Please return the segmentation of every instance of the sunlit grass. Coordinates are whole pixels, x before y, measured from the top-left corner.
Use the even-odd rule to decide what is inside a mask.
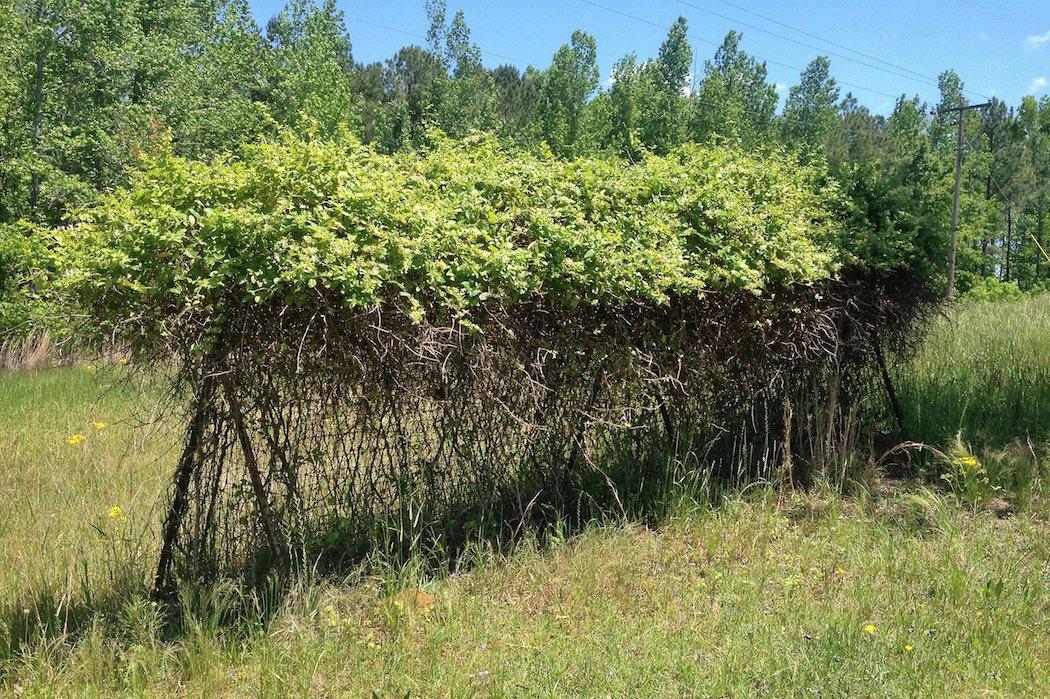
[[[23,691],[287,695],[525,695],[732,695],[817,693],[834,695],[933,696],[982,694],[1042,696],[1049,689],[1045,652],[1050,633],[1047,597],[1047,524],[1024,514],[1008,521],[966,514],[942,496],[919,490],[845,502],[834,496],[801,496],[778,503],[775,494],[763,492],[710,509],[683,510],[654,530],[628,524],[592,527],[581,536],[538,549],[527,544],[508,558],[479,555],[480,565],[464,575],[427,582],[402,576],[400,593],[387,577],[303,587],[288,596],[269,625],[222,624],[221,608],[240,600],[229,590],[191,612],[185,631],[173,640],[162,637],[156,611],[144,602],[129,602],[110,616],[97,619],[76,642],[44,645],[10,662],[11,679]]]
[[[0,655],[21,644],[24,634],[61,635],[65,629],[85,623],[105,597],[122,594],[143,585],[149,570],[142,564],[155,550],[151,527],[156,520],[172,459],[170,435],[159,434],[156,426],[142,426],[144,416],[128,393],[112,389],[113,376],[90,365],[32,373],[0,373],[0,491],[5,499],[0,510],[0,642]],[[110,516],[118,506],[119,516]]]

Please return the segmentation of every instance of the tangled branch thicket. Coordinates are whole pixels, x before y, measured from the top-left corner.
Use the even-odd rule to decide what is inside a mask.
[[[930,302],[923,274],[904,263],[917,251],[901,250],[899,259],[865,263],[866,245],[879,245],[875,234],[849,222],[821,170],[775,152],[756,157],[728,149],[691,148],[635,166],[602,161],[565,162],[505,152],[489,140],[444,144],[424,155],[381,156],[356,143],[314,144],[290,140],[250,148],[241,158],[201,165],[158,155],[128,192],[117,193],[68,232],[68,286],[90,310],[96,330],[131,348],[138,362],[175,359],[175,393],[186,407],[186,431],[164,532],[156,586],[164,591],[175,578],[199,579],[345,565],[377,546],[404,547],[421,537],[462,542],[494,519],[509,532],[548,512],[582,516],[599,500],[643,490],[682,473],[730,483],[755,478],[799,482],[833,466],[878,348],[903,342]]]

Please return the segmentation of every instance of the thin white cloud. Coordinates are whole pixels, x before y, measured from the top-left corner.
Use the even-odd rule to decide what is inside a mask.
[[[1047,91],[1048,86],[1050,83],[1046,77],[1041,76],[1033,79],[1028,89],[1028,92],[1033,95],[1038,95]]]
[[[1026,46],[1030,49],[1037,49],[1050,42],[1050,29],[1048,31],[1040,35],[1035,35],[1027,37],[1026,42]]]
[[[990,37],[987,33],[983,31],[979,33],[978,37],[979,41],[983,43],[987,43],[990,39]]]

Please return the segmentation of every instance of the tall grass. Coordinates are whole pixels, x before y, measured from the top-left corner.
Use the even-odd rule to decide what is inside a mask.
[[[108,388],[112,378],[105,369],[86,366],[49,369],[30,374],[0,372],[0,491],[5,499],[0,509],[0,671],[3,675],[2,659],[18,653],[24,645],[46,643],[90,624],[100,610],[116,608],[131,595],[144,592],[155,547],[152,534],[173,459],[170,435],[158,424],[143,424],[140,407],[129,393]]]
[[[670,516],[656,529],[625,523],[592,527],[571,540],[553,540],[545,548],[524,544],[510,559],[482,553],[468,574],[427,581],[404,571],[393,585],[388,575],[302,586],[281,599],[268,623],[230,623],[224,618],[242,593],[222,586],[203,592],[184,606],[181,634],[168,637],[156,609],[138,599],[98,615],[77,634],[53,638],[0,661],[7,669],[6,687],[25,694],[325,696],[682,696],[818,695],[943,696],[951,695],[1044,696],[1050,685],[1043,649],[1049,637],[1045,533],[1037,520],[1021,515],[1006,528],[989,517],[965,513],[928,490],[865,501],[797,495],[785,501],[765,488],[713,508],[691,508]]]
[[[894,377],[910,439],[947,448],[959,432],[976,447],[1002,447],[1019,438],[1038,444],[1050,441],[1050,294],[1024,301],[962,304],[934,325],[917,358],[895,367]]]

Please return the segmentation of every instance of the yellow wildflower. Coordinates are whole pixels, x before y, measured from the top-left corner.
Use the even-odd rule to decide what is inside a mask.
[[[870,623],[864,627],[864,631],[870,635],[874,635],[876,632],[876,626]]]
[[[119,518],[123,516],[123,511],[121,507],[117,505],[115,505],[108,509],[107,515],[110,519],[114,519]]]
[[[913,645],[909,644],[904,645],[904,651],[909,652],[913,651]]]
[[[74,434],[67,439],[67,443],[72,446],[76,446],[79,445],[85,441],[84,435],[80,434]]]
[[[107,428],[107,423],[99,421],[96,421],[92,423],[95,430],[101,431]]]
[[[840,566],[837,566],[834,573],[840,577],[845,577],[847,574],[847,570]]]

